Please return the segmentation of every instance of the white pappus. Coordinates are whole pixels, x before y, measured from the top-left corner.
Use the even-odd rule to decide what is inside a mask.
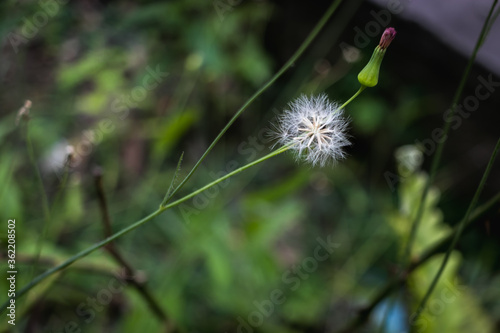
[[[277,140],[276,145],[289,146],[289,149],[296,153],[297,160],[303,160],[310,163],[314,166],[318,165],[323,166],[334,163],[341,159],[345,158],[346,154],[342,149],[350,144],[347,133],[349,122],[349,118],[344,116],[343,111],[337,103],[331,102],[325,94],[316,96],[301,96],[289,104],[289,109],[285,110],[277,119],[277,123],[273,124],[272,136]]]

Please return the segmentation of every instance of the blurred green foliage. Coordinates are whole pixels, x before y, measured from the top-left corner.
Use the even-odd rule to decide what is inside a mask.
[[[175,171],[178,158],[184,151],[183,177],[239,106],[282,65],[267,43],[286,50],[302,41],[302,37],[272,23],[283,15],[284,3],[265,1],[221,1],[226,7],[215,8],[213,2],[197,0],[171,1],[68,1],[30,38],[13,47],[11,38],[22,36],[25,22],[46,9],[37,1],[3,1],[0,28],[4,40],[0,68],[4,88],[0,93],[2,101],[0,184],[0,221],[16,218],[17,288],[26,284],[34,276],[105,237],[92,174],[96,165],[102,168],[113,232],[124,228],[157,208]],[[290,156],[282,155],[227,181],[121,238],[116,244],[119,251],[138,271],[136,278],[144,279],[158,303],[182,332],[334,332],[343,327],[395,273],[427,174],[419,168],[399,174],[393,156],[395,149],[430,129],[428,125],[419,123],[426,115],[436,113],[446,102],[445,97],[433,95],[417,84],[400,84],[395,95],[396,74],[388,52],[378,87],[366,92],[349,106],[354,144],[350,158],[331,168],[315,169],[295,163]],[[131,283],[116,278],[123,270],[106,251],[98,251],[50,278],[18,302],[16,328],[1,321],[2,330],[33,332],[139,332],[163,332],[163,326]],[[371,54],[363,49],[359,62],[347,62],[325,34],[288,74],[252,105],[210,155],[182,193],[196,189],[219,176],[235,165],[240,166],[266,153],[270,143],[261,136],[276,111],[301,92],[326,92],[334,99],[345,100],[358,89],[356,75]],[[481,266],[477,277],[440,310],[433,309],[432,301],[417,327],[422,332],[492,332],[500,314],[496,301],[481,280],[499,281],[493,254],[498,249],[493,244],[486,257],[467,260],[456,251],[435,293],[437,298],[450,282],[462,284],[470,275],[454,280],[460,267]],[[42,250],[39,269],[32,273],[37,243],[43,229],[41,194],[26,152],[26,140],[20,127],[14,126],[17,111],[27,98],[33,102],[28,126],[50,204],[51,219]],[[405,287],[395,293],[395,307],[404,310],[398,330],[407,330],[409,318],[435,273],[441,257],[437,256],[414,272]],[[451,231],[440,205],[441,190],[433,188],[426,204],[423,221],[414,249],[415,256]],[[338,245],[326,259],[310,267],[318,246],[329,239]],[[74,145],[76,162],[63,185],[66,145]],[[314,15],[294,24],[304,37],[320,16]],[[151,90],[144,84],[158,67],[165,75]],[[372,317],[365,326],[366,332],[374,332],[381,323]],[[281,304],[269,303],[275,290],[281,291]],[[5,256],[6,228],[0,230],[3,260]],[[396,183],[385,183],[387,170],[398,177]],[[326,31],[344,28],[335,19]],[[122,291],[112,292],[118,280],[125,286]],[[280,38],[268,40],[270,26]],[[463,213],[463,202],[455,202],[457,214]]]

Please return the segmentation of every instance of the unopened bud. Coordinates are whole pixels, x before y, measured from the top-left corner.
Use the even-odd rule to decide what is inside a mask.
[[[393,28],[387,28],[384,32],[381,38],[379,45],[375,49],[369,62],[358,75],[358,80],[362,86],[369,87],[373,87],[377,85],[378,81],[380,67],[387,48],[390,44],[394,38],[396,34],[396,30]]]
[[[384,50],[389,46],[396,35],[396,31],[394,28],[390,27],[391,28],[387,28],[384,32],[379,43],[379,47]]]

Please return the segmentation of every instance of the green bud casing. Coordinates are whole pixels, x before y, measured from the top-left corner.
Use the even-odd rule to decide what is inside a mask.
[[[359,74],[358,77],[358,81],[361,83],[362,87],[373,87],[377,85],[378,81],[379,72],[381,63],[385,54],[386,50],[389,46],[396,35],[396,30],[391,27],[385,30],[380,40],[379,45],[375,49],[369,62]]]
[[[358,75],[358,80],[361,85],[368,87],[373,87],[377,85],[378,81],[380,66],[386,51],[386,49],[383,49],[379,46],[377,46],[374,51],[369,62]]]

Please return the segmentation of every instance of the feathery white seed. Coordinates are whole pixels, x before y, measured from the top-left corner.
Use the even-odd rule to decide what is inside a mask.
[[[349,119],[343,116],[343,111],[337,103],[330,102],[325,94],[317,96],[301,96],[289,104],[289,109],[284,111],[282,115],[278,116],[277,123],[273,125],[272,135],[277,141],[276,145],[290,145],[290,149],[296,153],[297,160],[303,160],[310,163],[314,166],[317,165],[324,166],[328,164],[332,164],[341,159],[345,158],[345,153],[343,147],[350,145],[346,131],[347,131],[349,123]]]

